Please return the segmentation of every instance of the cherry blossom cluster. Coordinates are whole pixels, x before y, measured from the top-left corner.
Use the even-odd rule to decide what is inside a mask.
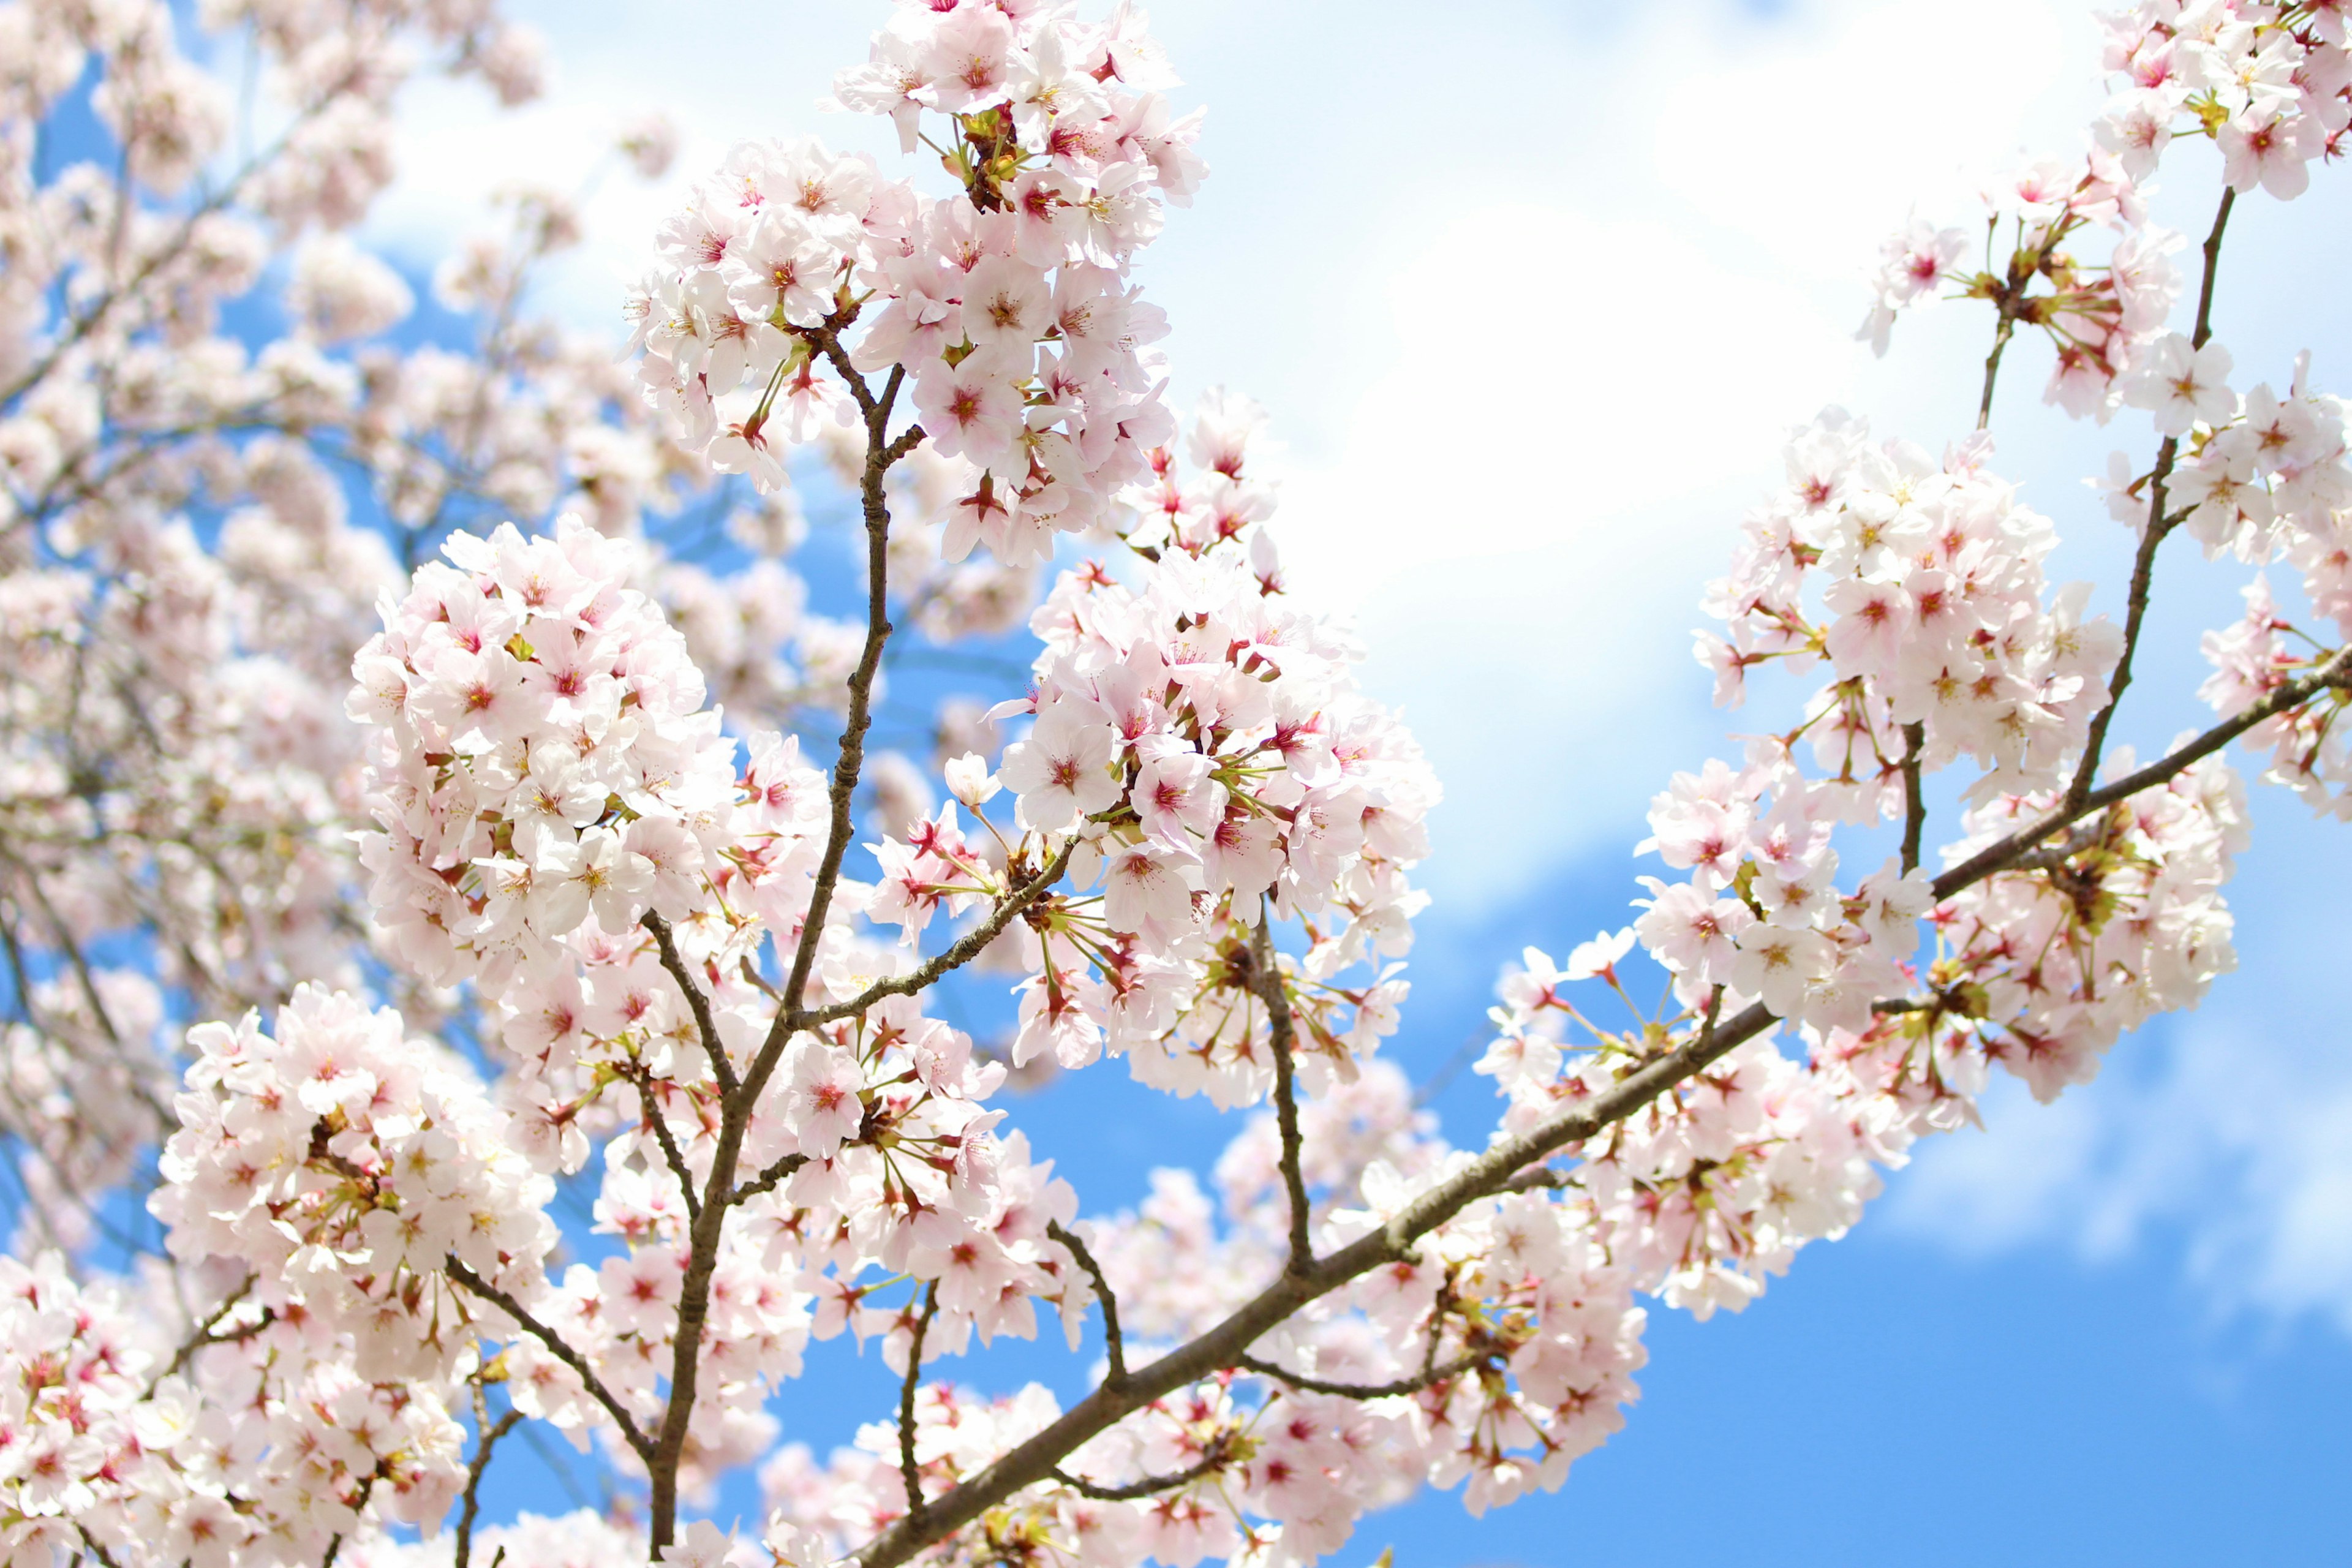
[[[427,1043],[413,1041],[396,1012],[372,1011],[350,995],[302,986],[277,1016],[273,1038],[250,1014],[236,1026],[207,1023],[190,1032],[194,1058],[176,1106],[181,1124],[163,1152],[163,1182],[149,1205],[169,1226],[175,1257],[232,1260],[254,1276],[253,1300],[278,1313],[313,1316],[325,1331],[351,1335],[354,1368],[375,1380],[444,1375],[471,1354],[470,1313],[446,1277],[453,1260],[492,1283],[529,1287],[557,1238],[544,1210],[553,1186],[508,1144],[504,1120],[470,1075]]]
[[[354,987],[373,972],[347,837],[361,753],[341,700],[370,607],[449,524],[485,507],[536,518],[565,496],[615,531],[635,531],[642,506],[708,478],[636,416],[608,344],[557,331],[520,307],[532,268],[578,237],[566,198],[524,192],[509,203],[514,232],[471,243],[436,285],[442,304],[492,322],[473,350],[390,341],[415,304],[411,283],[347,237],[388,180],[396,91],[427,72],[480,77],[509,103],[535,90],[535,45],[488,5],[278,4],[177,8],[135,0],[90,5],[15,0],[0,10],[0,918],[11,966],[10,1093],[0,1109],[45,1241],[79,1247],[91,1214],[169,1127],[179,1024],[278,1003],[303,979]],[[274,341],[224,324],[224,308],[239,301],[288,321]],[[804,683],[772,695],[776,710],[828,696]],[[413,1016],[437,1016],[444,1004],[399,986]],[[230,136],[232,117],[251,113],[268,132]],[[211,75],[205,60],[237,63],[244,83]],[[209,26],[251,34],[232,49]]]
[[[457,1495],[464,1479],[463,1431],[430,1386],[362,1381],[296,1317],[256,1306],[251,1276],[224,1292],[153,1268],[126,1280],[79,1284],[61,1255],[49,1251],[26,1263],[0,1258],[0,1322],[10,1348],[12,1374],[0,1396],[0,1548],[18,1562],[102,1557],[126,1568],[313,1563],[365,1522],[392,1519],[429,1528]],[[177,1298],[193,1282],[217,1304],[191,1322]]]
[[[704,862],[719,848],[734,804],[733,742],[723,736],[681,636],[630,582],[636,552],[568,514],[551,537],[527,538],[509,523],[486,539],[457,532],[444,544],[449,563],[429,563],[355,658],[352,717],[377,730],[364,784],[367,806],[383,829],[362,846],[375,879],[370,897],[409,964],[436,982],[478,976],[497,989],[517,975],[543,973],[567,958],[559,942],[591,922],[604,934],[629,933],[647,910],[680,919],[700,903]]]
[[[2179,137],[2210,139],[2221,153],[2228,189],[2290,199],[2307,190],[2313,161],[2336,156],[2352,117],[2352,62],[2339,6],[2332,3],[2243,4],[2237,0],[2147,0],[2105,18],[2105,66],[2116,87],[2095,128],[2094,145],[2081,161],[2037,163],[1985,193],[1990,215],[1979,266],[1968,265],[1978,242],[1964,228],[1939,229],[1917,220],[1887,242],[1874,283],[1876,301],[1861,331],[1883,353],[1895,314],[1943,285],[1998,307],[2002,345],[2016,324],[2042,329],[2056,351],[2046,398],[2074,415],[2107,418],[2137,382],[2179,375],[2199,348],[2164,328],[2180,282],[2168,256],[2181,237],[2148,221],[2144,195],[2168,148]],[[2079,254],[2080,240],[2100,226],[2116,232],[2111,253],[2101,262]]]
[[[1822,660],[1832,680],[1811,700],[1805,726],[1815,758],[1852,799],[1832,811],[1900,811],[1900,770],[1907,762],[1932,772],[1966,753],[1986,771],[1978,793],[2033,788],[2054,778],[2063,760],[2079,752],[2122,646],[2121,629],[2086,615],[2087,583],[2050,591],[2040,568],[2058,538],[2048,520],[2016,502],[2013,488],[1984,468],[1990,443],[1980,437],[1955,446],[1940,466],[1918,448],[1893,442],[1873,447],[1862,422],[1832,409],[1790,442],[1787,487],[1746,520],[1730,574],[1710,585],[1706,607],[1727,624],[1728,640],[1703,636],[1697,652],[1716,672],[1718,702],[1738,701],[1748,668],[1776,658],[1799,670]],[[1727,878],[1738,861],[1708,855],[1709,868]]]
[[[828,422],[855,423],[866,413],[841,377],[886,370],[904,379],[935,454],[964,465],[945,531],[944,559],[958,563],[979,542],[1009,566],[1041,561],[1054,535],[1097,526],[1173,426],[1159,398],[1165,378],[1150,344],[1165,333],[1165,319],[1125,281],[1131,258],[1160,230],[1163,201],[1186,204],[1205,170],[1191,150],[1199,118],[1174,119],[1160,91],[1175,80],[1133,10],[1088,25],[1064,9],[973,5],[900,7],[875,42],[871,64],[842,73],[835,92],[843,107],[892,116],[908,153],[935,124],[947,142],[940,159],[959,188],[940,198],[884,177],[871,159],[833,154],[813,141],[741,144],[660,231],[661,263],[630,299],[644,391],[690,447],[768,489],[782,484],[786,446],[814,441]]]
[[[965,788],[974,810],[1000,785],[1012,793],[1019,826],[1075,838],[1074,880],[1103,888],[1098,903],[1057,906],[1033,920],[1015,1063],[1049,1051],[1064,1068],[1082,1067],[1104,1050],[1126,1056],[1143,1082],[1231,1105],[1258,1100],[1274,1081],[1260,972],[1276,961],[1298,1016],[1300,1060],[1347,1070],[1391,1028],[1405,985],[1377,964],[1409,950],[1412,917],[1425,902],[1404,875],[1428,850],[1423,819],[1439,794],[1418,747],[1396,719],[1355,689],[1353,640],[1286,595],[1271,536],[1248,521],[1272,510],[1263,487],[1240,503],[1249,419],[1213,397],[1191,430],[1189,454],[1206,477],[1186,483],[1171,449],[1150,454],[1155,480],[1131,497],[1140,519],[1128,542],[1145,559],[1132,584],[1098,563],[1064,573],[1032,620],[1041,642],[1028,736],[1007,749],[999,773]],[[910,928],[957,879],[950,854],[910,860],[883,892]],[[1304,921],[1308,948],[1295,963],[1254,945],[1261,900],[1276,918]],[[1169,521],[1228,505],[1223,522],[1182,540]],[[1360,983],[1341,978],[1360,963],[1375,966]]]

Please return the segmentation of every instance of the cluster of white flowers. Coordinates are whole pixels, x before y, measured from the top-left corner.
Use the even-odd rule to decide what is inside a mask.
[[[569,958],[560,941],[590,924],[607,936],[629,933],[647,910],[678,920],[700,904],[705,864],[723,846],[734,806],[734,742],[722,734],[684,639],[629,582],[638,568],[634,549],[567,515],[551,537],[528,538],[506,524],[487,540],[456,533],[444,547],[451,564],[429,563],[356,658],[352,718],[377,727],[364,783],[367,807],[385,831],[364,841],[362,856],[376,877],[371,898],[410,963],[436,982],[477,976],[498,989],[520,973],[541,975]]]
[[[2041,329],[2056,353],[2046,397],[2073,415],[2107,418],[2126,398],[2141,403],[2149,380],[2175,374],[2202,343],[2166,331],[2180,279],[2168,258],[2182,237],[2147,220],[2146,195],[2169,146],[2181,138],[2210,138],[2221,151],[2229,191],[2292,199],[2308,188],[2312,163],[2338,156],[2352,117],[2352,59],[2340,7],[2332,1],[2146,0],[2105,17],[2105,67],[2116,85],[2085,156],[2073,163],[2039,163],[1985,192],[1992,223],[1981,269],[1963,265],[1978,240],[1969,230],[1914,222],[1886,243],[1874,283],[1875,303],[1861,331],[1883,354],[1895,314],[1947,283],[1961,297],[1993,300],[2002,312],[2003,343],[2011,322]],[[2074,254],[2078,235],[2092,226],[2115,230],[2117,238],[2104,263]]]
[[[0,1258],[0,1330],[8,1343],[12,1373],[0,1392],[0,1549],[12,1562],[46,1563],[96,1556],[139,1568],[253,1564],[277,1568],[315,1563],[344,1535],[383,1519],[431,1527],[464,1484],[463,1432],[431,1384],[364,1381],[305,1320],[256,1306],[250,1279],[191,1323],[178,1300],[184,1285],[159,1268],[115,1284],[78,1284],[60,1254],[45,1253],[29,1265]],[[234,1347],[234,1356],[215,1354],[189,1356],[205,1346]]]
[[[1800,670],[1821,658],[1833,677],[1811,703],[1806,727],[1817,762],[1850,796],[1845,813],[1900,813],[1902,765],[1915,759],[1902,728],[1923,726],[1916,765],[1935,772],[1965,752],[1986,770],[1976,795],[2038,788],[2054,780],[2063,759],[2080,752],[2124,641],[2120,627],[2085,615],[2090,584],[2048,590],[2041,567],[2058,538],[2048,520],[2015,502],[2014,489],[1982,468],[1990,444],[1979,438],[1957,446],[1940,466],[1916,447],[1870,444],[1863,424],[1832,409],[1790,443],[1787,488],[1748,518],[1730,574],[1710,585],[1707,608],[1727,625],[1729,641],[1703,636],[1698,656],[1717,672],[1718,701],[1738,701],[1749,668],[1777,658]]]
[[[494,1285],[529,1289],[557,1237],[544,1209],[553,1186],[507,1144],[505,1122],[473,1077],[438,1047],[410,1038],[397,1013],[370,1010],[349,995],[302,986],[277,1016],[275,1038],[250,1014],[236,1026],[208,1023],[190,1032],[194,1060],[176,1106],[182,1124],[163,1151],[163,1182],[149,1205],[171,1228],[171,1251],[184,1259],[232,1259],[255,1277],[254,1300],[283,1316],[297,1310],[352,1341],[354,1368],[374,1381],[446,1375],[471,1356],[470,1310],[446,1279],[452,1259]]]
[[[1151,454],[1158,482],[1135,500],[1151,508],[1129,542],[1148,558],[1132,586],[1099,564],[1065,573],[1032,620],[1041,641],[1029,735],[1007,749],[999,774],[964,791],[974,809],[999,783],[1013,794],[1024,827],[1076,837],[1075,880],[1103,887],[1099,906],[1033,922],[1015,1063],[1045,1051],[1073,1068],[1108,1049],[1127,1056],[1144,1082],[1232,1105],[1259,1099],[1274,1080],[1266,1020],[1254,1014],[1252,939],[1262,899],[1277,919],[1304,918],[1313,933],[1307,953],[1284,970],[1299,1019],[1301,1059],[1347,1071],[1392,1025],[1405,986],[1385,969],[1347,984],[1343,971],[1404,954],[1424,898],[1407,883],[1404,870],[1428,852],[1423,821],[1439,791],[1417,745],[1395,717],[1356,689],[1354,641],[1284,595],[1271,536],[1244,520],[1181,543],[1164,521],[1192,509],[1170,451]],[[1213,495],[1240,485],[1249,419],[1213,397],[1192,429],[1189,450]],[[897,907],[919,911],[924,890],[953,885],[953,870],[935,859],[909,866]]]
[[[644,389],[690,447],[767,489],[782,484],[784,445],[814,441],[825,423],[862,416],[841,375],[887,369],[905,378],[933,452],[965,468],[945,532],[945,559],[961,562],[976,542],[1015,567],[1043,559],[1054,536],[1098,525],[1173,426],[1159,398],[1165,378],[1148,345],[1165,333],[1165,319],[1124,280],[1132,255],[1160,231],[1162,200],[1187,203],[1204,169],[1190,150],[1198,118],[1173,119],[1160,90],[1175,81],[1133,11],[1092,26],[1062,8],[902,6],[876,41],[871,65],[842,74],[836,95],[845,108],[892,115],[910,153],[927,113],[942,117],[950,165],[964,187],[945,199],[884,178],[870,158],[834,155],[814,142],[743,143],[659,233],[663,261],[631,299]]]

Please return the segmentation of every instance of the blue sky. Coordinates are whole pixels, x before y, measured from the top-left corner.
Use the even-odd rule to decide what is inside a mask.
[[[1399,1058],[1426,1079],[1476,1030],[1498,965],[1530,941],[1557,951],[1624,917],[1647,795],[1724,745],[1687,638],[1740,511],[1777,474],[1780,433],[1835,400],[1934,448],[1968,427],[1986,321],[1956,306],[1903,324],[1883,364],[1848,341],[1874,245],[1909,209],[1966,222],[1971,186],[2028,148],[2069,153],[2097,96],[2089,9],[2068,0],[1806,0],[1657,8],[1581,4],[1187,0],[1151,7],[1194,101],[1209,103],[1210,183],[1146,259],[1142,279],[1172,316],[1179,397],[1226,383],[1272,409],[1286,503],[1277,525],[1302,589],[1361,617],[1375,691],[1407,707],[1448,786]],[[2272,794],[2236,891],[2243,964],[2203,1008],[2125,1041],[2106,1076],[2052,1110],[1995,1095],[1992,1130],[1930,1148],[1846,1242],[1816,1247],[1747,1315],[1700,1325],[1658,1310],[1642,1405],[1565,1489],[1469,1526],[1444,1496],[1366,1523],[1346,1562],[1395,1543],[1400,1564],[1984,1563],[2340,1561],[2341,1411],[2352,1381],[2352,1044],[2335,1004],[2352,836]],[[397,187],[370,237],[421,270],[505,178],[573,182],[580,151],[641,107],[669,108],[689,138],[673,180],[651,194],[610,181],[589,206],[592,243],[546,298],[586,325],[613,321],[618,281],[679,189],[737,136],[809,132],[884,152],[878,125],[807,110],[883,9],[827,0],[572,0],[513,7],[551,35],[559,78],[545,105],[494,121],[471,91],[420,91]],[[2295,347],[2317,349],[2322,383],[2352,364],[2346,304],[2323,256],[2342,253],[2345,173],[2291,210],[2243,209],[2218,318],[2241,363],[2283,380]],[[1133,1201],[1150,1164],[1213,1161],[1226,1134],[1205,1107],[1148,1096],[1108,1069],[1061,1085],[1024,1111],[1096,1212]],[[2144,420],[2079,428],[2036,404],[2044,362],[2022,349],[1996,409],[1999,461],[2070,534],[2061,573],[2117,580],[2120,538],[2080,480],[2116,445],[2150,446]],[[2153,649],[2119,734],[2152,746],[2197,719],[2195,631],[2231,617],[2241,574],[2168,559]],[[824,1448],[885,1407],[879,1364],[835,1353],[794,1394],[790,1432]],[[567,1504],[547,1471],[514,1448],[500,1459],[498,1502],[551,1512]],[[972,1367],[990,1384],[1035,1374],[1068,1390],[1083,1367],[1052,1345]],[[2203,224],[2213,175],[2192,149],[2163,199],[2182,226]],[[1437,1100],[1457,1138],[1482,1135],[1486,1083],[1463,1075]]]

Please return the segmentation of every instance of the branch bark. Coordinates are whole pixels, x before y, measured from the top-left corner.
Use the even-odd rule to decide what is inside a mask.
[[[2070,806],[2086,800],[2104,754],[2104,747],[2114,715],[2133,677],[2133,666],[2150,596],[2154,560],[2158,550],[2179,520],[2166,515],[2167,489],[2178,458],[2179,439],[2168,436],[2163,439],[2150,479],[2148,511],[2128,586],[2124,647],[2111,679],[2106,701],[2092,721],[2084,753],[2066,795]],[[2237,193],[2225,185],[2213,223],[2202,246],[2203,264],[2197,312],[2191,337],[2192,348],[2201,348],[2210,338],[2210,317],[2221,246]]]
[[[1118,1316],[1116,1298],[1100,1266],[1082,1239],[1056,1220],[1048,1222],[1048,1236],[1067,1249],[1090,1278],[1104,1319],[1108,1372],[1105,1386],[1118,1387],[1127,1381],[1123,1340]]]
[[[581,1377],[588,1392],[605,1410],[640,1460],[650,1463],[655,1450],[626,1409],[595,1374],[580,1352],[522,1306],[511,1294],[484,1280],[467,1265],[453,1256],[445,1260],[448,1276],[470,1293],[500,1310]]]
[[[1696,1034],[1640,1064],[1613,1084],[1522,1134],[1496,1141],[1478,1158],[1417,1197],[1382,1226],[1296,1271],[1287,1268],[1251,1300],[1185,1345],[1130,1373],[1116,1387],[1107,1382],[1044,1429],[940,1497],[929,1500],[920,1519],[901,1518],[853,1554],[861,1568],[896,1568],[1027,1487],[1058,1479],[1062,1458],[1129,1415],[1192,1383],[1243,1364],[1252,1344],[1309,1303],[1382,1265],[1408,1258],[1420,1239],[1481,1198],[1538,1184],[1529,1167],[1624,1120],[1780,1022],[1759,1003],[1725,1020],[1713,1006]],[[2304,678],[2147,767],[2092,794],[2079,811],[2063,805],[2043,820],[1999,842],[1938,878],[1935,890],[1939,901],[1994,874],[2080,816],[2164,782],[2257,724],[2330,687],[2352,688],[2352,647],[2347,647]]]
[[[1267,917],[1262,908],[1252,941],[1252,989],[1267,1008],[1276,1076],[1274,1093],[1281,1147],[1280,1166],[1289,1201],[1287,1270],[1295,1274],[1304,1274],[1313,1264],[1310,1202],[1303,1175],[1303,1140],[1299,1126],[1295,1081],[1296,1026],[1271,940]]]

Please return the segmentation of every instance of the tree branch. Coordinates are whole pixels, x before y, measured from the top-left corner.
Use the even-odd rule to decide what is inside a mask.
[[[904,368],[894,367],[878,399],[841,362],[866,416],[867,444],[860,490],[867,540],[867,629],[862,654],[847,683],[849,703],[841,746],[832,773],[827,837],[785,986],[772,1026],[737,1086],[726,1094],[702,1207],[690,1230],[687,1267],[681,1281],[667,1406],[650,1457],[649,1545],[656,1556],[674,1541],[677,1519],[677,1480],[697,1394],[703,1329],[742,1142],[753,1111],[793,1037],[852,834],[851,810],[872,717],[872,690],[892,628],[887,615],[890,516],[883,480],[898,450],[886,437],[890,412],[904,380]]]
[[[929,1326],[936,1314],[938,1300],[937,1280],[927,1284],[922,1309],[912,1328],[907,1367],[900,1393],[898,1421],[899,1468],[907,1498],[907,1521],[916,1521],[926,1511],[916,1450],[915,1404],[922,1370],[924,1344]]]
[[[1098,1388],[1055,1422],[927,1505],[921,1520],[898,1520],[855,1554],[862,1568],[896,1568],[1021,1489],[1051,1479],[1062,1458],[1121,1419],[1174,1391],[1236,1365],[1250,1345],[1307,1304],[1378,1267],[1408,1256],[1416,1241],[1479,1199],[1499,1192],[1521,1168],[1594,1135],[1774,1026],[1776,1018],[1758,1004],[1735,1017],[1645,1062],[1619,1081],[1522,1135],[1499,1141],[1482,1155],[1414,1200],[1382,1226],[1318,1259],[1305,1272],[1286,1272],[1225,1320],[1159,1361],[1132,1372],[1124,1388]]]
[[[1925,742],[1925,722],[1915,722],[1902,726],[1907,752],[1902,764],[1905,791],[1905,828],[1901,847],[1901,871],[1906,875],[1916,868],[1919,861],[1927,814],[1921,773],[1921,754]]]
[[[692,1173],[656,1100],[650,1073],[640,1063],[631,1079],[638,1091],[644,1120],[650,1128],[669,1170],[681,1187],[690,1226],[700,1217],[701,1203],[696,1192]]]
[[[1106,1487],[1080,1478],[1056,1468],[1051,1471],[1051,1479],[1091,1500],[1104,1501],[1136,1500],[1190,1484],[1230,1464],[1229,1446],[1221,1433],[1202,1459],[1182,1470],[1167,1476],[1150,1477],[1119,1486]]]
[[[1068,1250],[1090,1278],[1104,1320],[1108,1373],[1105,1386],[1116,1387],[1125,1384],[1128,1374],[1115,1296],[1101,1268],[1082,1239],[1056,1220],[1048,1222],[1047,1235]]]
[[[265,1308],[260,1321],[235,1331],[231,1335],[215,1338],[213,1331],[246,1300],[257,1279],[249,1273],[213,1310],[205,1316],[176,1350],[168,1365],[146,1385],[142,1399],[152,1398],[163,1380],[180,1373],[198,1351],[216,1343],[232,1342],[257,1332],[272,1320],[271,1310]]]
[[[520,1410],[509,1409],[497,1423],[481,1429],[462,1494],[461,1510],[456,1533],[454,1568],[469,1568],[472,1537],[478,1512],[478,1490],[495,1446],[523,1418]]]
[[[736,1189],[728,1198],[730,1205],[737,1205],[770,1191],[808,1163],[806,1155],[795,1152],[779,1158],[751,1181]]]
[[[917,994],[948,973],[971,962],[1063,876],[1077,840],[1067,841],[1047,867],[1001,900],[988,919],[936,956],[906,975],[877,982],[853,999],[820,1008],[802,1011],[793,1021],[793,1031],[819,1026],[864,1012],[887,996]]]
[[[675,944],[672,929],[667,921],[648,909],[642,922],[656,939],[662,965],[670,974],[687,1000],[713,1072],[723,1092],[731,1094],[737,1086],[736,1074],[724,1048],[706,994],[695,983]]]
[[[2352,679],[2352,645],[2333,654],[2310,673],[2280,687],[2240,714],[2209,731],[2157,762],[2081,797],[2063,803],[2039,822],[1991,844],[1936,879],[1933,894],[1938,901],[2018,861],[2052,835],[2083,817],[2166,781],[2263,722],[2307,701],[2331,687],[2344,689]]]
[[[1411,1202],[1383,1226],[1295,1272],[1286,1269],[1255,1298],[1185,1345],[1130,1374],[1122,1386],[1100,1386],[1052,1424],[927,1505],[922,1520],[898,1520],[854,1554],[861,1568],[898,1568],[1013,1494],[1055,1477],[1060,1459],[1129,1415],[1184,1386],[1241,1363],[1251,1345],[1301,1308],[1370,1270],[1411,1255],[1414,1243],[1478,1200],[1515,1189],[1528,1168],[1628,1117],[1779,1023],[1760,1004],[1752,1004],[1727,1020],[1717,1017],[1719,992],[1698,1031],[1677,1046],[1648,1058],[1608,1087],[1518,1135],[1496,1141],[1486,1152]],[[2330,687],[2352,687],[2352,647],[2347,647],[2310,674],[2152,765],[2092,794],[2082,810],[2097,810],[2169,778],[2255,725]],[[2042,822],[1990,847],[1937,879],[1934,893],[1939,901],[1990,876],[2082,814],[2061,807]]]
[[[581,1353],[523,1307],[511,1294],[488,1282],[453,1255],[446,1259],[446,1269],[451,1279],[472,1294],[499,1309],[582,1378],[584,1386],[615,1423],[634,1454],[649,1464],[655,1450],[632,1416],[592,1370]]]
[[[1490,1362],[1500,1353],[1491,1350],[1465,1354],[1442,1364],[1432,1365],[1419,1373],[1381,1384],[1360,1384],[1328,1382],[1290,1371],[1251,1356],[1237,1357],[1235,1364],[1244,1370],[1284,1383],[1302,1391],[1359,1400],[1366,1400],[1414,1394],[1437,1383],[1445,1382]]]
[[[1295,1025],[1263,907],[1249,949],[1252,956],[1251,987],[1267,1008],[1276,1073],[1274,1094],[1281,1147],[1280,1165],[1289,1205],[1288,1240],[1289,1255],[1286,1268],[1293,1274],[1304,1274],[1313,1264],[1309,1200],[1303,1174],[1303,1141],[1299,1127],[1295,1082]]]
[[[2129,582],[2124,646],[2111,679],[2106,701],[2092,721],[2084,752],[2065,797],[2069,806],[2078,806],[2088,798],[2113,718],[2133,678],[2133,665],[2149,602],[2155,553],[2179,520],[2166,516],[2167,489],[2179,450],[2177,437],[2164,437],[2150,480],[2149,509]],[[2202,246],[2203,266],[2197,312],[2191,337],[2192,349],[2201,348],[2210,337],[2210,316],[2221,245],[2235,201],[2235,189],[2225,185],[2212,226]]]

